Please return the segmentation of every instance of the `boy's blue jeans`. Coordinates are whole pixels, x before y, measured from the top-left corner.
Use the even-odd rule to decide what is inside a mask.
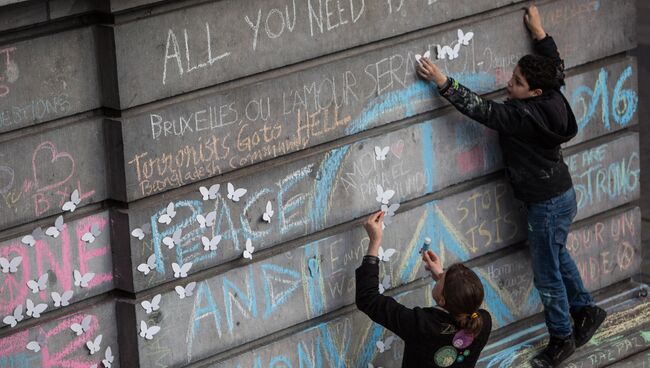
[[[528,240],[531,254],[534,277],[534,283],[540,295],[543,304],[546,323],[550,335],[560,337],[569,336],[572,332],[570,308],[579,308],[595,304],[591,296],[585,288],[578,270],[565,246],[570,226],[577,212],[576,195],[572,187],[567,192],[545,201],[527,204],[528,218]]]

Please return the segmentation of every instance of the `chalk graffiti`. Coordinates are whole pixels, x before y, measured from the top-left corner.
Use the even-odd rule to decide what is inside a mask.
[[[24,245],[17,239],[0,244],[0,256],[5,257],[22,256],[23,260],[18,272],[6,275],[0,287],[0,316],[8,315],[18,304],[24,304],[27,298],[52,305],[50,292],[55,291],[60,292],[72,290],[83,295],[89,291],[83,293],[74,287],[73,276],[73,270],[78,269],[82,274],[92,270],[98,270],[97,260],[103,265],[89,284],[89,290],[109,287],[113,282],[110,245],[107,240],[107,234],[98,238],[90,247],[80,239],[87,230],[94,225],[103,232],[107,230],[108,221],[106,215],[94,215],[66,225],[58,238],[45,237],[36,241],[33,249]],[[34,296],[27,286],[27,280],[36,279],[45,272],[50,274],[48,288]]]
[[[600,119],[604,127],[608,130],[612,129],[610,119],[613,118],[615,123],[619,126],[623,127],[630,123],[637,109],[638,103],[638,94],[633,90],[624,88],[626,81],[632,77],[632,66],[626,67],[618,78],[612,92],[608,84],[609,73],[607,69],[603,68],[599,72],[597,80],[593,88],[586,86],[581,86],[575,89],[571,96],[571,105],[577,118],[578,124],[580,130],[584,129],[589,123],[595,120],[597,109],[600,108]],[[610,92],[612,96],[610,101]]]

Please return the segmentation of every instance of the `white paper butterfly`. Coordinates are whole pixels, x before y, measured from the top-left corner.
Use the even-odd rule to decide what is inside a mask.
[[[430,51],[427,50],[424,54],[424,55],[415,54],[415,58],[417,62],[421,64],[421,58],[423,57],[429,59],[430,59]]]
[[[101,349],[100,345],[103,337],[101,333],[93,340],[88,341],[87,340],[86,345],[89,350],[90,354],[92,355],[97,352]]]
[[[475,33],[471,32],[463,33],[462,29],[458,29],[457,33],[458,37],[458,43],[466,46],[469,45],[469,41],[471,41]]]
[[[376,345],[380,352],[381,353],[382,353],[390,349],[394,340],[395,340],[395,336],[388,336],[385,341],[380,341],[382,340],[377,341]]]
[[[180,285],[175,286],[175,290],[181,299],[183,299],[186,297],[192,296],[193,290],[195,289],[196,283],[197,282],[190,282],[184,287]]]
[[[34,318],[39,318],[41,313],[42,313],[46,310],[47,306],[47,304],[42,303],[35,305],[30,299],[26,299],[26,314]]]
[[[375,153],[375,159],[381,161],[386,160],[386,156],[388,153],[390,149],[389,145],[382,148],[377,146],[374,147]]]
[[[63,230],[64,223],[62,214],[58,216],[53,227],[49,227],[45,232],[45,234],[54,238],[57,238]]]
[[[52,299],[54,302],[54,306],[57,307],[68,306],[70,301],[73,296],[73,292],[71,289],[60,294],[57,292],[52,292],[51,295]]]
[[[36,353],[40,351],[41,348],[39,343],[36,341],[30,341],[26,346],[27,349]]]
[[[18,304],[14,310],[12,315],[5,316],[3,319],[4,323],[11,326],[11,327],[15,327],[16,326],[18,322],[22,321],[24,317],[23,316],[22,311],[23,307],[22,304]]]
[[[252,253],[253,253],[255,249],[252,245],[251,239],[248,238],[246,241],[245,245],[245,249],[243,253],[243,257],[248,259],[252,260]]]
[[[377,194],[376,201],[381,203],[384,204],[388,204],[390,199],[394,196],[395,192],[394,190],[384,190],[381,185],[377,184],[376,189],[377,190]]]
[[[145,223],[139,228],[135,228],[131,233],[131,235],[139,239],[139,240],[143,240],[146,234],[149,234],[151,229],[151,225],[149,223]]]
[[[189,262],[182,265],[180,265],[174,262],[173,264],[172,262],[172,268],[174,272],[174,277],[176,278],[180,278],[187,277],[187,273],[190,269],[192,265],[192,262]]]
[[[271,219],[274,214],[274,213],[271,201],[268,201],[266,205],[266,209],[265,212],[262,217],[265,222],[269,223],[271,222]]]
[[[10,260],[6,259],[7,258],[0,257],[0,265],[2,273],[13,273],[17,272],[17,268],[20,264],[22,260],[22,257],[18,256],[19,257],[15,257]]]
[[[163,244],[167,245],[169,249],[171,249],[176,245],[180,245],[181,241],[182,232],[182,228],[178,228],[180,229],[175,230],[171,237],[167,236],[168,237],[163,238]]]
[[[388,262],[393,255],[395,254],[396,250],[392,248],[390,248],[385,251],[384,251],[383,247],[380,246],[378,254],[378,256],[381,261]]]
[[[201,214],[196,215],[196,219],[199,223],[201,228],[210,227],[214,226],[214,225],[216,218],[216,210],[208,213],[205,217]]]
[[[72,331],[76,333],[77,336],[79,336],[90,330],[90,325],[92,320],[92,316],[88,315],[87,315],[82,319],[81,323],[73,323],[70,327]]]
[[[217,247],[221,240],[221,235],[217,235],[211,239],[208,238],[204,236],[202,238],[202,243],[205,251],[208,251],[217,250]]]
[[[203,197],[202,197],[204,201],[208,200],[212,200],[216,199],[217,195],[218,192],[220,188],[220,184],[215,184],[209,187],[209,189],[203,186],[200,187],[199,190]]]
[[[228,192],[227,197],[233,201],[238,203],[239,199],[248,191],[246,189],[242,188],[235,189],[233,185],[229,182],[227,185]]]
[[[396,216],[395,215],[395,212],[399,209],[400,205],[399,203],[396,203],[389,206],[387,205],[383,205],[381,206],[381,210],[385,213],[384,222],[385,224],[389,224],[392,223],[392,217]]]
[[[89,286],[88,282],[89,283],[95,275],[94,273],[90,272],[83,275],[78,270],[74,270],[73,274],[74,276],[74,285],[80,287],[84,288]]]
[[[114,357],[112,353],[111,347],[110,346],[106,348],[105,353],[105,357],[102,361],[103,366],[106,368],[111,368],[112,364],[114,361]]]
[[[79,192],[76,188],[72,193],[71,196],[71,200],[64,203],[61,210],[66,211],[73,212],[80,203],[80,197]]]
[[[37,281],[35,280],[31,280],[27,281],[27,285],[31,290],[33,293],[37,293],[47,288],[47,283],[49,275],[48,273],[45,273],[39,277]]]
[[[149,275],[147,274],[152,270],[156,268],[156,256],[157,255],[153,254],[148,257],[148,258],[146,263],[143,263],[137,266],[137,270],[141,272],[145,275]]]
[[[98,225],[94,223],[91,227],[90,231],[85,233],[82,237],[81,240],[87,243],[93,243],[96,239],[101,233],[101,232]]]
[[[166,213],[162,215],[158,218],[158,222],[161,223],[168,225],[172,222],[171,221],[175,216],[176,215],[175,206],[173,202],[170,202],[167,207],[166,209]]]
[[[462,44],[458,43],[452,48],[451,46],[443,46],[441,49],[440,46],[437,46],[438,58],[440,59],[444,59],[445,57],[450,60],[454,60],[454,59],[458,58],[461,45]]]
[[[150,326],[149,328],[144,320],[142,320],[140,326],[140,336],[148,340],[154,339],[153,338],[153,336],[159,332],[161,327],[157,326]]]
[[[390,287],[390,277],[389,275],[385,275],[382,280],[379,284],[379,293],[382,294]]]
[[[145,310],[148,315],[149,314],[160,309],[160,305],[159,304],[161,300],[161,294],[156,294],[151,301],[146,300],[142,302],[141,301],[141,305]]]
[[[31,234],[29,235],[24,236],[21,240],[22,243],[31,247],[35,245],[36,241],[41,239],[44,233],[41,227],[37,227],[37,228],[33,230]]]

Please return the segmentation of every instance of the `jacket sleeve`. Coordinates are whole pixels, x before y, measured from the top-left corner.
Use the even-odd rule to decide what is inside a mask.
[[[564,71],[565,67],[563,59],[561,58],[556,44],[553,38],[547,34],[546,37],[540,40],[534,40],[534,49],[537,54],[553,59],[556,66],[557,72],[557,77],[560,81],[561,85],[564,85],[564,77],[565,79]]]
[[[379,270],[378,264],[372,264],[364,261],[360,267],[356,269],[356,304],[358,309],[367,315],[375,322],[385,327],[406,341],[414,338],[418,329],[418,313],[414,310],[404,306],[391,297],[380,294],[378,290],[379,280],[378,276]]]
[[[521,109],[510,103],[499,103],[483,98],[466,87],[459,83],[455,79],[448,77],[447,83],[439,89],[440,94],[454,106],[458,110],[463,114],[487,127],[495,130],[502,134],[509,135],[524,135],[531,126],[524,121],[526,115]]]

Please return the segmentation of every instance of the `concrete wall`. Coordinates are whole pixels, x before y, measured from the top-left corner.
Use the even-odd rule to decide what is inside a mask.
[[[396,190],[391,202],[402,204],[386,231],[384,245],[398,251],[380,270],[391,278],[388,293],[410,305],[431,305],[430,284],[419,260],[418,249],[427,235],[446,263],[465,261],[481,276],[487,291],[485,307],[493,313],[495,330],[513,329],[542,312],[539,297],[534,290],[527,251],[525,214],[505,178],[497,134],[457,113],[415,74],[415,54],[456,42],[458,29],[475,32],[470,44],[461,48],[458,59],[437,61],[448,73],[477,92],[499,99],[519,57],[533,50],[522,20],[522,1],[282,0],[264,1],[90,1],[0,1],[0,257],[22,260],[16,272],[0,273],[0,314],[3,318],[29,303],[44,304],[42,317],[26,316],[14,327],[0,326],[0,367],[86,367],[101,361],[108,346],[116,357],[113,367],[352,366],[397,366],[401,360],[401,341],[388,353],[379,354],[374,344],[390,334],[354,309],[354,270],[360,263],[368,240],[358,223],[378,208],[376,186]],[[578,196],[579,212],[567,243],[591,292],[606,293],[642,271],[641,166],[639,76],[644,66],[626,52],[636,46],[635,1],[549,0],[539,2],[546,30],[555,37],[567,67],[566,95],[579,122],[580,132],[563,150]],[[73,291],[69,306],[56,306],[52,292]],[[92,315],[89,330],[77,337],[69,327]],[[139,336],[142,322],[161,329],[151,340]],[[81,199],[74,213],[61,210],[76,189]],[[33,233],[53,227],[60,214],[64,220],[57,237]],[[45,290],[31,291],[27,282],[48,274]],[[228,184],[248,190],[238,202],[228,198]],[[91,355],[85,343],[102,334],[101,351]],[[215,249],[205,251],[201,238],[222,237]],[[241,256],[248,238],[255,248],[251,261]],[[221,186],[212,198],[203,198],[200,187]],[[485,353],[485,365],[502,364],[502,356]],[[388,147],[387,160],[375,160],[374,147]],[[193,294],[181,299],[176,289],[193,283]],[[268,201],[275,211],[270,223],[261,220]],[[151,312],[143,305],[158,297],[161,308]],[[186,277],[179,277],[173,265],[190,265]],[[25,349],[30,340],[41,344],[39,353]],[[202,227],[200,219],[212,213],[214,224]],[[88,286],[80,286],[77,278],[90,272]],[[622,315],[639,305],[633,303],[619,308]],[[82,241],[93,228],[95,241]]]

